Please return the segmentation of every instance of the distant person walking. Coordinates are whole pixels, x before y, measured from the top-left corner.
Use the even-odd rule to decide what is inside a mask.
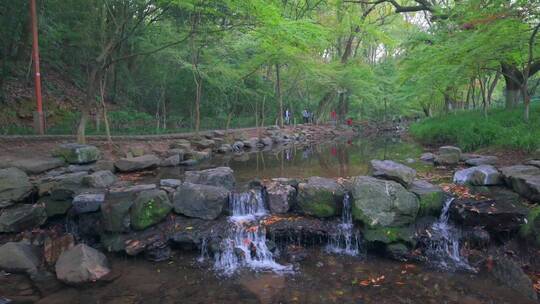
[[[308,110],[306,109],[304,109],[302,113],[303,119],[303,123],[305,124],[309,123],[309,119],[310,115]]]
[[[289,125],[290,123],[290,113],[289,109],[286,109],[284,114],[285,124]]]
[[[331,122],[334,124],[336,124],[337,120],[337,115],[336,111],[332,111],[331,114]]]

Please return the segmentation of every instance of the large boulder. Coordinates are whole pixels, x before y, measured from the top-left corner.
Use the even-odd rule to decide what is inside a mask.
[[[235,180],[232,168],[226,167],[219,167],[217,168],[210,169],[199,171],[187,171],[185,174],[185,182],[189,183],[198,184],[209,185],[218,187],[222,187],[230,190],[234,189],[235,184]]]
[[[105,202],[101,206],[102,223],[104,230],[112,232],[124,232],[129,231],[131,224],[131,220],[129,214],[129,212],[134,201],[134,194],[126,194],[124,195],[107,195]]]
[[[130,210],[130,218],[132,227],[137,230],[142,230],[158,223],[164,219],[169,214],[172,209],[172,205],[166,192],[162,190],[151,190],[149,191],[145,191],[138,194]]]
[[[451,146],[444,146],[440,147],[437,155],[435,159],[436,164],[447,165],[454,165],[458,164],[461,158],[461,151],[462,150],[457,147]]]
[[[143,170],[153,168],[159,165],[161,161],[157,156],[153,155],[144,155],[139,157],[127,158],[122,158],[115,162],[115,166],[119,171],[123,172],[127,172]]]
[[[69,199],[73,198],[75,194],[80,193],[83,189],[83,180],[89,174],[85,171],[81,172],[77,172],[59,175],[51,177],[46,177],[40,180],[38,184],[39,195],[42,196],[48,194],[50,194],[54,199],[59,200]]]
[[[490,165],[495,165],[499,159],[495,156],[484,156],[480,155],[476,157],[468,158],[465,162],[466,164],[471,166]]]
[[[54,153],[53,152],[54,156],[62,157],[65,161],[71,164],[84,164],[91,163],[97,161],[100,157],[100,152],[98,148],[94,146],[90,145],[79,144],[73,143],[68,144],[64,144],[60,145]]]
[[[526,274],[518,263],[506,257],[501,257],[496,260],[493,267],[492,272],[493,276],[502,284],[506,285],[520,294],[530,299],[534,300],[538,299],[536,291],[533,286],[533,283],[527,274]]]
[[[297,190],[293,186],[281,183],[275,181],[271,181],[265,185],[266,189],[269,208],[272,213],[287,213],[295,203]]]
[[[200,149],[209,149],[213,148],[216,144],[217,143],[213,140],[209,139],[201,139],[193,143],[194,146]]]
[[[175,212],[188,216],[208,220],[212,220],[217,218],[223,211],[228,201],[229,191],[222,187],[217,187],[209,185],[194,184],[186,182],[179,186],[174,194],[173,203]]]
[[[114,184],[117,180],[116,176],[110,171],[106,170],[101,170],[103,171],[98,171],[91,174],[87,176],[83,177],[83,183],[84,183],[90,187],[97,188],[106,188]]]
[[[92,212],[98,211],[105,200],[105,193],[83,193],[85,194],[80,194],[74,197],[72,203],[73,211],[77,214],[87,213]]]
[[[33,187],[29,180],[28,176],[24,172],[19,169],[15,168],[9,168],[5,169],[0,169],[0,208],[7,207],[23,200],[27,198],[33,191]]]
[[[411,168],[396,162],[389,160],[372,160],[370,163],[370,171],[372,176],[385,179],[393,180],[407,187],[412,183],[416,175],[416,171]]]
[[[11,161],[4,166],[0,163],[0,167],[16,167],[29,174],[39,174],[49,170],[57,168],[63,166],[65,163],[62,158],[48,157],[43,158],[19,159]]]
[[[419,199],[419,205],[420,203],[419,212],[419,216],[430,215],[437,215],[440,213],[443,206],[444,198],[444,193],[442,189],[438,186],[422,180],[416,180],[410,186],[409,190],[416,195]]]
[[[419,207],[419,201],[415,194],[409,192],[402,186],[398,183],[391,181],[387,181],[365,176],[359,176],[351,179],[349,185],[350,190],[353,198],[352,211],[354,219],[361,221],[369,227],[382,226],[401,226],[413,223],[418,213]]]
[[[490,199],[483,200],[461,199],[456,199],[451,203],[450,215],[453,220],[463,226],[473,227],[477,226],[482,227],[491,232],[512,232],[516,231],[525,223],[525,219],[529,211],[526,207],[518,201],[513,202],[492,200]]]
[[[37,249],[29,243],[21,242],[8,242],[0,247],[0,269],[9,272],[14,272],[35,273],[40,263],[40,258]]]
[[[297,206],[299,211],[304,214],[322,218],[329,217],[337,215],[340,207],[341,207],[344,196],[344,188],[333,179],[318,177],[311,177],[305,183],[301,183],[298,185]]]
[[[503,175],[506,183],[516,192],[530,200],[536,202],[540,202],[540,168],[534,166],[524,165],[515,165],[501,168],[502,175]]]
[[[191,142],[185,139],[179,139],[170,144],[170,148],[173,149],[178,149],[191,150]]]
[[[62,253],[56,263],[55,267],[57,278],[61,281],[67,284],[78,284],[94,282],[109,274],[110,270],[106,256],[100,252],[84,244],[80,244]]]
[[[47,214],[44,205],[38,205],[22,204],[17,206],[16,206],[2,210],[0,214],[0,233],[11,232],[19,232],[28,229],[37,227],[43,224],[47,219]]]
[[[503,183],[502,177],[499,171],[494,167],[490,165],[482,165],[473,167],[456,171],[453,178],[454,183],[461,184],[466,184],[476,186],[486,186],[499,185]]]
[[[178,166],[182,160],[181,156],[178,154],[174,154],[176,155],[172,155],[164,159],[160,162],[160,166],[163,167],[171,167]]]

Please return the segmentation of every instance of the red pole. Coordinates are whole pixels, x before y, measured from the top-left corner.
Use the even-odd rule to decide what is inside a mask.
[[[32,52],[34,65],[35,77],[35,91],[37,106],[37,130],[40,134],[44,134],[44,124],[42,103],[41,84],[40,66],[39,59],[38,31],[37,24],[36,4],[35,0],[30,0],[30,5],[31,23],[33,38],[33,50]]]

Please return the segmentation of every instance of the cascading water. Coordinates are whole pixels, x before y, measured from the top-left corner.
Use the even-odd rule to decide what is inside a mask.
[[[430,242],[426,253],[432,263],[438,267],[447,270],[471,270],[473,269],[461,255],[460,250],[460,232],[453,224],[449,222],[449,212],[451,204],[454,198],[450,198],[445,201],[438,221],[432,224],[430,230],[431,231]]]
[[[357,256],[359,254],[360,240],[359,233],[354,227],[352,216],[352,208],[349,194],[346,193],[343,200],[341,222],[338,226],[338,232],[329,238],[329,242],[326,247],[326,250],[333,253],[342,254],[353,256]]]
[[[232,226],[228,238],[222,241],[220,252],[215,255],[214,268],[226,275],[230,275],[236,272],[238,268],[245,266],[255,270],[268,270],[276,272],[288,272],[292,271],[291,266],[286,266],[279,264],[274,261],[272,253],[267,246],[266,231],[264,227],[260,223],[260,218],[268,214],[265,207],[262,192],[258,190],[250,190],[250,191],[231,195],[230,200],[232,215],[229,220]]]

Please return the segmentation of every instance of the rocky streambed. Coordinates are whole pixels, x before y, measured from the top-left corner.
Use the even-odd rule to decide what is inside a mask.
[[[197,158],[198,153],[236,153],[214,146],[200,150],[192,147],[193,142],[181,140],[173,142],[165,153],[137,155],[111,160],[100,159],[102,154],[96,146],[68,144],[60,146],[51,159],[60,164],[30,170],[19,164],[0,170],[0,265],[4,282],[17,282],[29,288],[13,289],[3,301],[23,301],[47,303],[56,297],[66,297],[70,286],[78,290],[74,296],[77,300],[84,294],[79,288],[95,288],[110,296],[112,285],[127,284],[123,268],[137,265],[148,271],[158,270],[168,273],[176,269],[172,265],[182,265],[178,280],[186,288],[191,278],[216,286],[222,284],[242,284],[247,294],[238,293],[223,301],[252,303],[303,302],[298,297],[312,299],[304,303],[317,303],[306,285],[292,282],[306,280],[327,288],[326,268],[337,264],[365,270],[352,272],[342,267],[332,273],[340,278],[321,302],[373,301],[380,287],[389,284],[431,284],[425,275],[441,282],[468,277],[483,280],[469,303],[506,303],[512,299],[535,300],[538,264],[536,253],[539,237],[538,186],[540,171],[537,160],[496,169],[497,160],[492,157],[463,154],[457,147],[442,147],[436,154],[424,154],[416,161],[399,162],[381,159],[366,162],[366,174],[332,178],[315,176],[287,177],[254,175],[252,179],[238,181],[234,170],[229,167],[208,165],[193,168],[175,178],[146,179],[142,173],[163,166],[185,166],[190,159],[205,164],[204,158]],[[299,293],[265,298],[268,283],[248,284],[255,273],[254,282],[270,274],[270,278],[284,277]],[[418,172],[407,163],[432,164],[452,176],[453,181],[433,182],[424,171]],[[459,297],[421,292],[425,299],[461,303]],[[480,290],[490,291],[497,281],[504,285],[502,291],[480,296]],[[142,298],[125,295],[122,299],[130,303],[138,303]],[[267,144],[260,140],[259,148],[278,144],[271,138]],[[405,283],[403,276],[409,272],[419,274]],[[193,303],[197,303],[201,290],[192,295]],[[378,296],[381,304],[394,298]],[[447,292],[455,292],[460,288],[454,286]],[[403,291],[403,296],[418,299]],[[247,153],[245,142],[241,153]],[[144,297],[143,302],[153,302]]]

